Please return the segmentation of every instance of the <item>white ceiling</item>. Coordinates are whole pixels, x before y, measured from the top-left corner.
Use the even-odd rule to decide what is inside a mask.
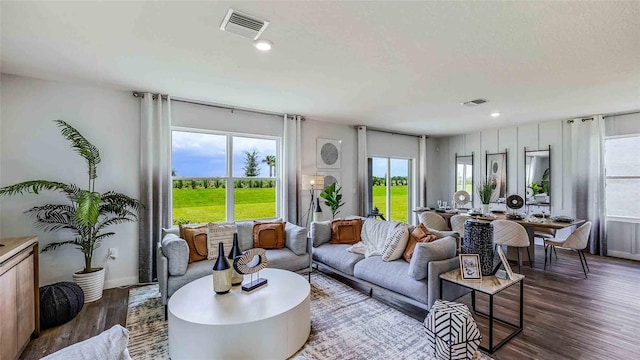
[[[149,90],[179,97],[276,112],[300,114],[307,118],[434,135],[452,134],[519,123],[640,109],[640,2],[230,2],[1,2],[1,71],[6,73],[135,90]],[[259,53],[249,40],[217,29],[229,6],[272,21],[262,37],[275,43],[271,53]],[[478,98],[488,99],[490,103],[474,108],[464,107],[459,103]],[[497,120],[488,116],[493,110],[504,113]]]

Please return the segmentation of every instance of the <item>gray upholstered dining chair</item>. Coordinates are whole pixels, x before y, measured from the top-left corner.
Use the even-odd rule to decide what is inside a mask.
[[[423,212],[419,214],[419,218],[420,222],[424,224],[428,228],[434,229],[440,231],[447,231],[451,230],[447,224],[446,220],[441,216],[433,212]]]
[[[586,222],[579,227],[565,240],[553,238],[551,239],[545,239],[545,269],[546,271],[547,258],[547,254],[549,247],[555,248],[556,246],[559,247],[572,250],[577,252],[581,262],[585,278],[587,278],[587,273],[590,272],[585,255],[583,251],[588,244],[592,224],[590,222]],[[551,255],[549,252],[549,258]]]
[[[518,272],[521,273],[521,265],[520,252],[521,248],[526,248],[530,267],[532,267],[532,264],[529,249],[530,242],[528,234],[525,228],[521,225],[515,222],[508,220],[496,220],[491,223],[493,230],[493,241],[495,245],[513,247],[517,248],[517,252]]]

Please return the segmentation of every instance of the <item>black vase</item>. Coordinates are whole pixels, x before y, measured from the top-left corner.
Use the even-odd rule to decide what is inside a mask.
[[[227,259],[224,255],[224,246],[222,242],[219,242],[219,247],[218,256],[213,268],[213,285],[214,291],[218,294],[223,294],[228,293],[231,288],[231,284],[232,270],[230,265]]]
[[[243,255],[243,254],[238,244],[238,234],[234,232],[233,244],[228,256],[229,262],[233,263],[235,258]],[[231,279],[232,286],[239,285],[243,282],[243,275],[238,273],[233,267],[232,272],[232,281]]]

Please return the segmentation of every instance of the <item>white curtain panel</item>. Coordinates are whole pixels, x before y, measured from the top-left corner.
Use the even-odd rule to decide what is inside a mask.
[[[592,222],[589,250],[592,254],[606,255],[607,247],[605,232],[605,195],[604,186],[605,182],[604,165],[604,138],[605,130],[603,116],[596,116],[591,120],[575,119],[571,126],[572,165],[575,214],[578,219],[585,219]]]
[[[139,233],[139,282],[144,283],[153,281],[156,277],[156,252],[157,244],[161,239],[161,232],[163,227],[170,227],[170,213],[171,209],[170,198],[171,185],[170,170],[170,156],[171,136],[170,132],[171,118],[170,100],[168,96],[156,95],[149,93],[145,93],[141,100],[140,159],[140,194],[141,200],[145,207],[140,216]]]
[[[357,129],[357,183],[358,194],[359,214],[361,216],[366,216],[370,209],[368,209],[370,200],[368,194],[369,194],[367,186],[368,184],[368,170],[367,147],[367,130],[366,126],[358,126]]]
[[[419,140],[419,146],[418,169],[418,183],[417,188],[418,200],[416,204],[421,207],[426,206],[427,201],[426,197],[427,197],[427,152],[426,135],[422,135]]]
[[[301,154],[301,130],[302,116],[293,116],[285,114],[283,118],[284,124],[284,130],[282,172],[283,185],[284,189],[283,193],[282,218],[286,221],[299,225],[300,214],[299,211],[299,201],[298,197],[299,191],[299,179],[301,171],[301,157],[298,155]]]

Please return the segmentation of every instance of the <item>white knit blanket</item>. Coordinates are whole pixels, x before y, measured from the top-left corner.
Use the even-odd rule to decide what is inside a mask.
[[[385,248],[385,245],[388,240],[388,234],[389,230],[395,227],[400,223],[397,222],[376,220],[372,218],[363,219],[361,234],[361,241],[348,248],[347,250],[354,253],[364,254],[365,257],[376,256],[382,256]]]

